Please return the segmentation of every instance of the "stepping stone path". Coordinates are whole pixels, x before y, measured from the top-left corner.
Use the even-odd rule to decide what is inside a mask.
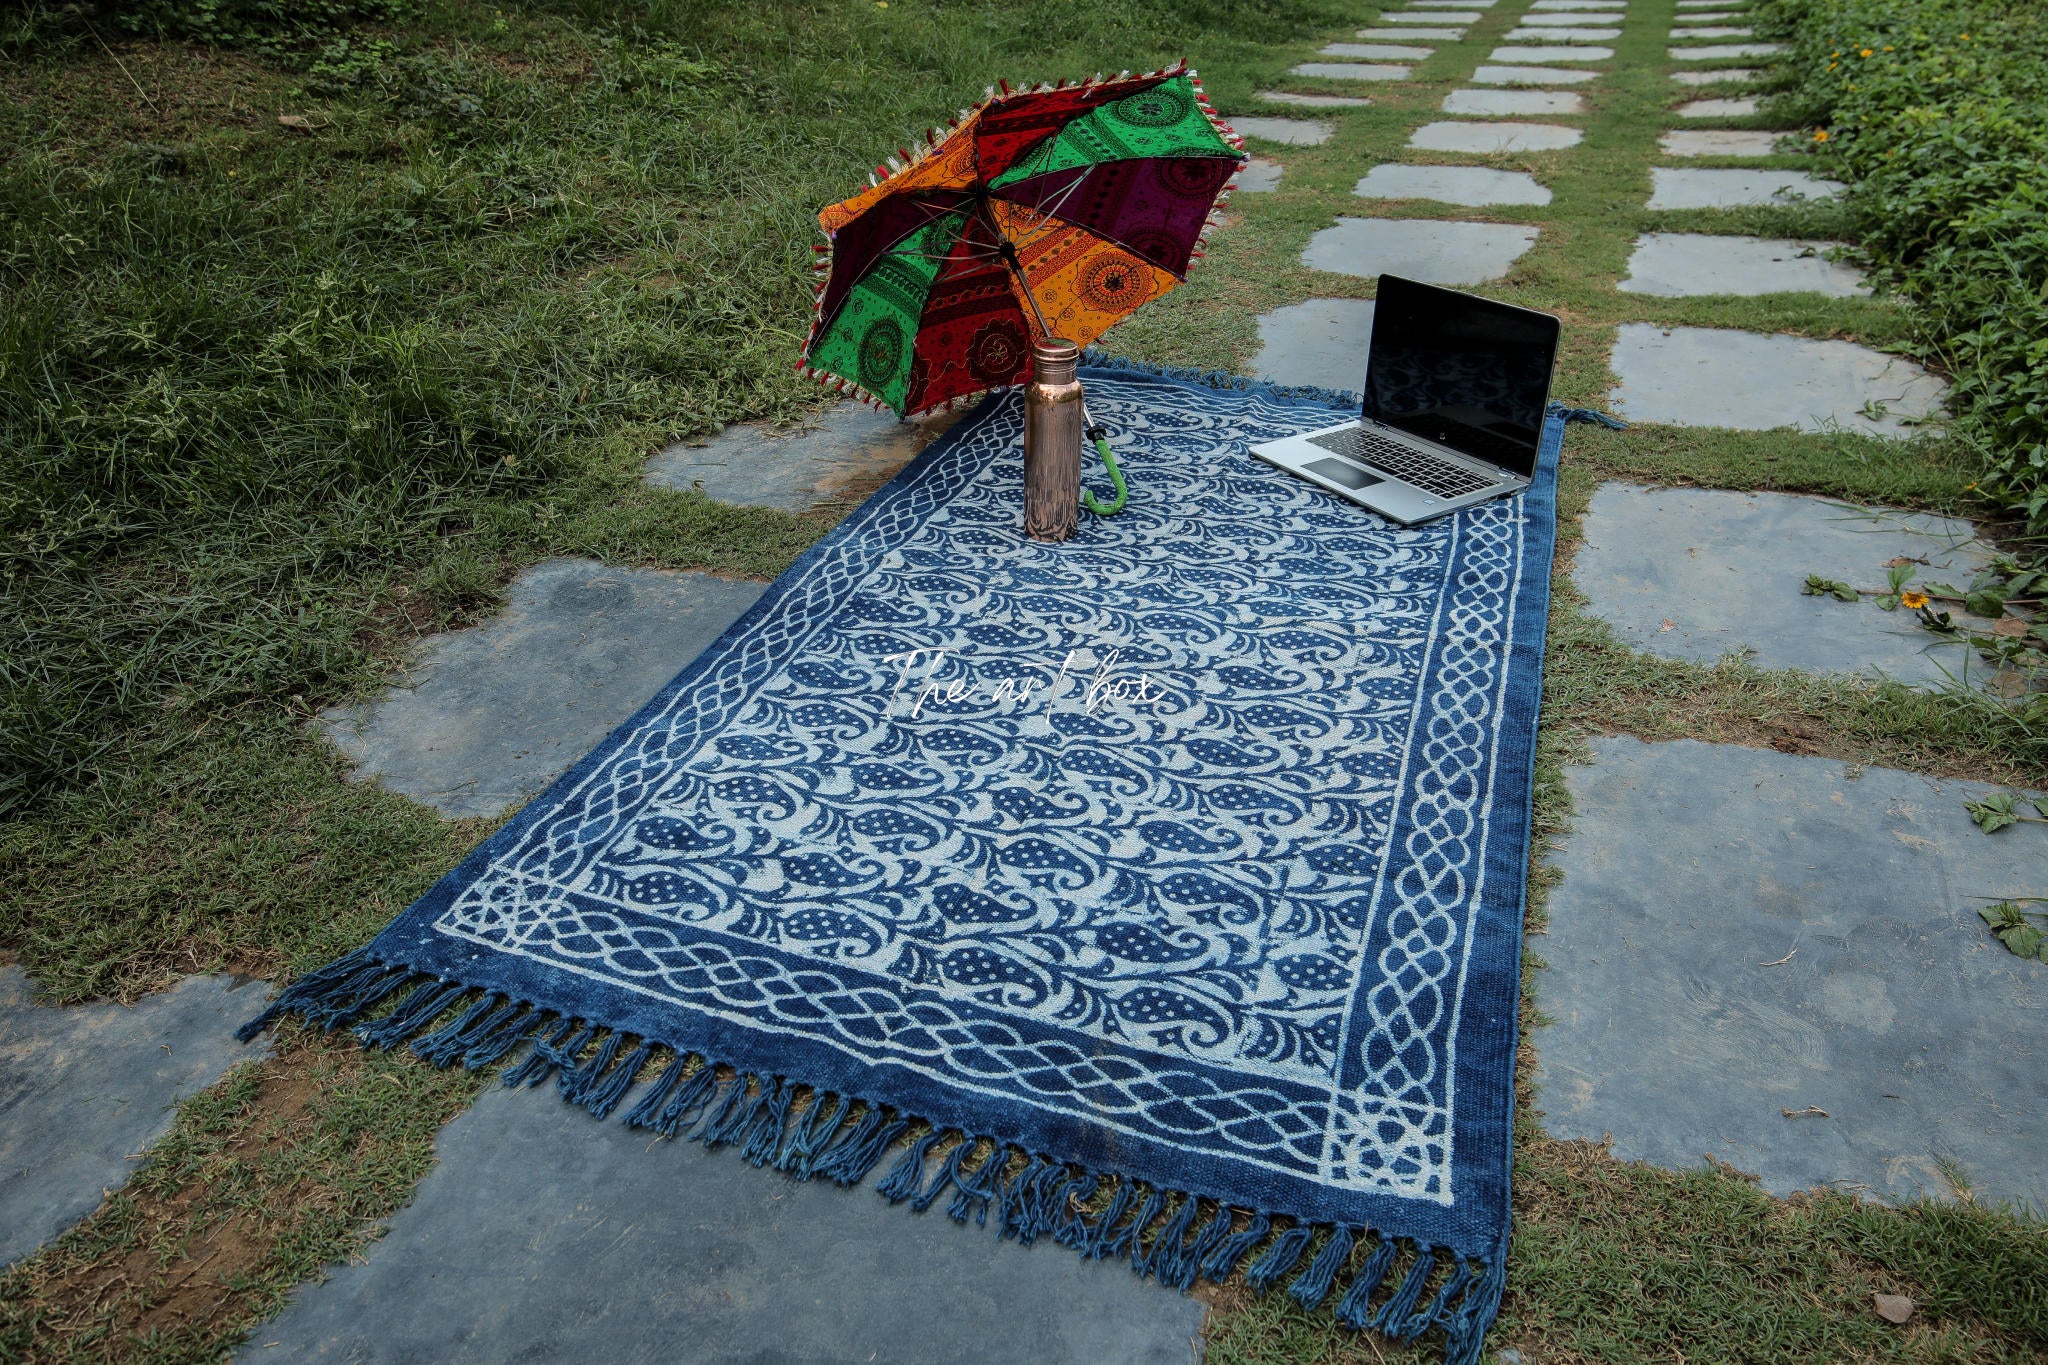
[[[1389,164],[1377,166],[1358,182],[1353,192],[1362,197],[1384,199],[1427,199],[1468,206],[1507,205],[1543,205],[1552,202],[1552,192],[1526,173],[1480,167]]]
[[[1622,291],[1668,297],[1683,297],[1813,292],[1833,297],[1866,296],[1869,292],[1858,269],[1827,260],[1823,253],[1832,243],[1677,233],[1652,233],[1639,236],[1628,264],[1628,276],[1617,285]]]
[[[138,1165],[137,1157],[170,1130],[176,1103],[216,1082],[232,1065],[267,1055],[268,1042],[246,1047],[233,1040],[233,1031],[261,1009],[268,991],[262,984],[220,976],[192,977],[128,1006],[100,1003],[63,1007],[36,1005],[30,980],[19,967],[0,967],[0,1268],[20,1259],[96,1210],[108,1192],[122,1187]]]
[[[1958,886],[2025,886],[2032,845],[1982,840],[1960,812],[1974,787],[1760,747],[1812,747],[1796,728],[1715,744],[1595,738],[1591,765],[1567,769],[1576,807],[1532,990],[1554,1024],[1535,1034],[1540,1105],[1558,1136],[1614,1135],[1618,1154],[1684,1167],[1710,1155],[1758,1173],[1774,1192],[1842,1181],[1886,1198],[1946,1192],[1935,1159],[1951,1156],[1985,1196],[2048,1200],[2030,1116],[2043,1110],[2048,1041],[2009,1024],[2042,1012],[2040,973],[1986,940]],[[440,1135],[440,1163],[363,1262],[303,1288],[244,1355],[291,1359],[489,1361],[593,1354],[714,1359],[950,1361],[1186,1361],[1200,1305],[1116,1270],[888,1208],[867,1192],[782,1182],[690,1144],[663,1146],[567,1107],[545,1092],[492,1092]],[[1623,0],[1413,0],[1291,70],[1343,92],[1260,91],[1264,106],[1329,111],[1324,119],[1235,118],[1246,136],[1287,146],[1329,145],[1338,120],[1429,59],[1461,83],[1441,99],[1442,119],[1417,118],[1404,160],[1357,168],[1356,195],[1435,217],[1336,216],[1307,241],[1305,266],[1370,281],[1386,271],[1457,286],[1501,280],[1539,240],[1540,226],[1471,221],[1473,209],[1552,204],[1552,191],[1524,171],[1418,162],[1510,154],[1583,155],[1573,123],[1590,109],[1630,17]],[[425,646],[402,690],[322,719],[362,772],[453,814],[495,815],[531,795],[642,703],[754,601],[764,585],[559,560],[522,574],[498,618]],[[1903,553],[1964,578],[1985,553],[1965,525],[1787,495],[1606,484],[1594,494],[1572,571],[1588,605],[1630,649],[1705,662],[1739,650],[1762,666],[1925,684],[1969,661],[1897,613],[1798,594],[1808,572],[1880,585],[1886,559]],[[1886,438],[1939,411],[1942,385],[1908,362],[1841,341],[1629,322],[1615,329],[1611,405],[1635,422],[1750,429],[1827,424]],[[648,479],[718,500],[798,510],[871,487],[936,433],[848,406],[803,436],[743,427],[655,458]],[[1711,230],[1639,236],[1620,296],[1864,294],[1861,276],[1808,243],[1716,235]],[[1771,156],[1780,133],[1710,126],[1755,115],[1762,69],[1694,65],[1778,55],[1779,43],[1717,41],[1754,36],[1731,0],[1680,0],[1665,71],[1677,86],[1714,90],[1673,110],[1666,157]],[[1297,301],[1259,317],[1254,373],[1280,383],[1357,390],[1375,305],[1330,296]],[[1648,209],[1715,210],[1840,192],[1805,171],[1656,167]],[[1239,177],[1241,193],[1286,193],[1280,162],[1256,158]],[[1499,13],[1484,42],[1465,46],[1466,26]],[[504,1171],[545,1172],[506,1197]]]

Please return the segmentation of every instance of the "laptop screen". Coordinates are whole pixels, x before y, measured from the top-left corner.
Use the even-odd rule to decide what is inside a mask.
[[[1561,324],[1549,315],[1382,274],[1373,317],[1362,415],[1526,476],[1533,475]]]

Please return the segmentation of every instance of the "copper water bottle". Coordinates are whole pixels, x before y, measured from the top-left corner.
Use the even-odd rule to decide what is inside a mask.
[[[1080,349],[1071,341],[1043,337],[1033,347],[1034,377],[1025,390],[1024,435],[1024,524],[1027,535],[1039,541],[1065,541],[1077,532],[1083,433],[1082,387],[1076,376]]]

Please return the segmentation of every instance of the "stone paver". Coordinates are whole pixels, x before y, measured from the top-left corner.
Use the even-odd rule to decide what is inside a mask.
[[[1528,13],[1518,21],[1521,26],[1533,28],[1568,28],[1586,25],[1601,26],[1618,22],[1621,16],[1615,14],[1563,12]],[[1618,36],[1619,30],[1615,28],[1614,33]]]
[[[1664,133],[1659,140],[1659,148],[1668,155],[1686,157],[1761,157],[1775,154],[1777,141],[1785,134],[1771,131],[1680,129]]]
[[[545,1088],[515,1092],[494,1088],[436,1139],[437,1164],[361,1262],[334,1268],[324,1283],[301,1287],[278,1319],[259,1330],[241,1360],[365,1365],[495,1365],[509,1361],[683,1362],[687,1365],[840,1365],[877,1360],[896,1365],[1098,1365],[1185,1365],[1195,1359],[1204,1306],[1106,1262],[1091,1262],[1047,1240],[1028,1249],[936,1211],[920,1216],[875,1195],[749,1168],[734,1151],[708,1152],[692,1141],[664,1143],[617,1121],[595,1121]]]
[[[1684,118],[1727,118],[1752,116],[1758,112],[1760,101],[1758,96],[1737,98],[1713,98],[1694,100],[1680,106],[1674,111],[1677,116]]]
[[[1410,134],[1408,145],[1417,149],[1488,154],[1561,150],[1576,146],[1583,138],[1582,130],[1568,126],[1517,122],[1487,122],[1438,121],[1423,125]]]
[[[1285,168],[1282,164],[1268,159],[1253,157],[1245,164],[1237,178],[1234,192],[1239,194],[1276,192]]]
[[[1951,1161],[1979,1200],[2048,1204],[2048,1155],[2039,1143],[2039,1116],[2048,1110],[2048,1035],[2034,1025],[2048,1014],[2048,972],[2009,953],[1986,934],[1969,891],[2039,886],[2039,844],[1985,838],[1971,826],[1960,804],[1985,792],[1979,785],[1732,745],[1594,737],[1592,765],[1567,769],[1575,829],[1553,860],[1563,876],[1550,898],[1548,936],[1534,941],[1549,965],[1532,976],[1537,1005],[1556,1022],[1535,1031],[1537,1106],[1555,1137],[1613,1137],[1617,1157],[1691,1168],[1710,1156],[1756,1174],[1775,1195],[1829,1183],[1890,1201],[1954,1194],[1940,1167]]]
[[[1912,434],[1905,419],[1925,419],[1938,414],[1945,386],[1914,363],[1848,342],[1695,327],[1664,329],[1646,323],[1620,326],[1611,364],[1620,384],[1610,391],[1610,402],[1632,421],[1756,430],[1790,426],[1809,430],[1832,427],[1891,438]],[[1882,417],[1864,415],[1868,403],[1884,404]]]
[[[1378,22],[1397,25],[1468,24],[1478,21],[1482,16],[1477,10],[1463,10],[1442,9],[1420,14],[1385,11],[1379,15]]]
[[[1739,10],[1748,8],[1733,0],[1676,0],[1675,8],[1681,11],[1694,10]],[[1680,15],[1681,20],[1686,16]]]
[[[1328,79],[1365,81],[1384,80],[1404,80],[1409,78],[1411,68],[1403,65],[1368,63],[1334,63],[1306,62],[1290,68],[1291,74]]]
[[[1921,561],[1920,580],[1964,584],[1993,558],[1969,521],[1887,509],[1873,511],[1811,496],[1687,488],[1655,489],[1609,482],[1595,491],[1584,522],[1585,537],[1571,571],[1590,608],[1628,647],[1668,658],[1710,662],[1742,650],[1760,667],[1897,679],[1912,684],[1939,684],[1951,676],[1989,681],[1990,670],[1963,645],[1941,639],[1922,628],[1910,611],[1885,612],[1871,602],[1847,603],[1800,592],[1809,573],[1873,588],[1885,586],[1887,561],[1904,558]]]
[[[1253,375],[1273,382],[1355,392],[1362,387],[1374,308],[1372,301],[1340,298],[1317,298],[1277,309],[1257,319],[1262,348],[1250,363]]]
[[[1371,278],[1387,272],[1425,283],[1452,285],[1478,284],[1504,276],[1516,260],[1536,242],[1537,227],[1508,224],[1340,217],[1335,225],[1317,232],[1302,254],[1303,263],[1312,268]]]
[[[1749,16],[1739,11],[1733,11],[1722,13],[1712,13],[1704,12],[1688,13],[1678,16],[1680,23],[1687,25],[1697,25],[1727,22],[1745,22]],[[1680,30],[1673,29],[1674,34]]]
[[[98,1004],[58,1007],[35,1005],[30,980],[20,967],[0,967],[0,1267],[15,1262],[96,1210],[107,1192],[122,1187],[138,1165],[137,1158],[171,1128],[174,1104],[214,1083],[235,1063],[267,1056],[268,1042],[245,1047],[233,1039],[233,1031],[263,1007],[263,984],[221,976],[194,977],[130,1005]]]
[[[1651,210],[1735,207],[1783,203],[1806,198],[1831,198],[1841,193],[1841,185],[1801,171],[1721,169],[1652,168],[1653,195],[1646,205]]]
[[[1453,41],[1461,38],[1465,30],[1452,28],[1423,28],[1397,29],[1361,29],[1354,35],[1361,40],[1394,40],[1398,42],[1437,41]],[[1414,49],[1418,58],[1432,55],[1433,48]]]
[[[1629,276],[1617,285],[1621,291],[1667,297],[1681,297],[1809,292],[1834,297],[1868,296],[1861,271],[1825,258],[1823,254],[1834,243],[1681,233],[1652,233],[1639,236],[1628,264]]]
[[[1553,42],[1578,45],[1610,42],[1618,38],[1621,31],[1615,28],[1578,27],[1574,28],[1516,28],[1509,31],[1505,39],[1510,42]]]
[[[1369,97],[1327,95],[1277,91],[1261,91],[1256,98],[1273,103],[1312,108],[1365,107],[1374,103]]]
[[[1596,79],[1598,73],[1590,71],[1528,66],[1500,65],[1482,65],[1476,68],[1471,78],[1475,83],[1486,85],[1558,85],[1581,84]]]
[[[1586,11],[1624,11],[1628,0],[1536,0],[1530,7],[1532,13]],[[1606,14],[1602,18],[1611,20],[1618,19],[1620,14]]]
[[[1737,43],[1733,44],[1712,44],[1695,47],[1671,47],[1666,50],[1672,59],[1686,61],[1723,60],[1777,55],[1787,50],[1785,45],[1776,43]]]
[[[1460,89],[1447,94],[1439,107],[1445,112],[1464,115],[1487,116],[1528,115],[1579,115],[1587,112],[1583,96],[1575,92]]]
[[[1322,55],[1343,58],[1397,61],[1419,61],[1432,55],[1432,49],[1394,44],[1338,42],[1326,45],[1318,51]]]
[[[612,568],[587,560],[555,560],[531,567],[512,583],[507,609],[481,626],[434,637],[422,648],[407,683],[374,701],[326,711],[317,723],[355,766],[358,774],[457,817],[498,815],[530,799],[631,715],[751,606],[767,585],[694,573]]]
[[[1412,10],[1435,10],[1468,11],[1491,9],[1498,0],[1408,0],[1408,8]]]
[[[1679,71],[1672,73],[1671,78],[1676,83],[1695,87],[1732,82],[1751,82],[1762,73],[1752,68],[1729,68],[1716,70]]]
[[[1467,206],[1516,205],[1545,205],[1552,201],[1552,192],[1528,174],[1482,167],[1390,164],[1376,166],[1357,182],[1353,193],[1363,197],[1385,199],[1426,199]]]
[[[1240,117],[1231,120],[1231,126],[1242,135],[1284,145],[1305,146],[1320,145],[1329,141],[1334,132],[1333,126],[1326,122],[1266,117]]]
[[[656,486],[700,491],[716,501],[800,512],[827,501],[840,499],[893,473],[963,415],[964,409],[911,422],[850,400],[824,412],[815,424],[790,431],[761,423],[737,424],[705,440],[674,444],[657,453],[647,464],[643,477]]]
[[[1702,40],[1732,38],[1749,38],[1755,36],[1753,29],[1748,27],[1707,25],[1694,27],[1675,28],[1670,31],[1670,37],[1675,40]]]
[[[1495,63],[1520,64],[1548,64],[1606,60],[1614,56],[1613,49],[1596,46],[1531,46],[1527,47],[1497,47],[1489,55],[1488,61]]]

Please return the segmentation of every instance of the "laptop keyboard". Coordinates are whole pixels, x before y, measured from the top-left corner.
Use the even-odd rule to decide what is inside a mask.
[[[1497,481],[1377,434],[1359,425],[1310,438],[1312,443],[1387,473],[1440,498],[1455,498],[1490,486]]]

